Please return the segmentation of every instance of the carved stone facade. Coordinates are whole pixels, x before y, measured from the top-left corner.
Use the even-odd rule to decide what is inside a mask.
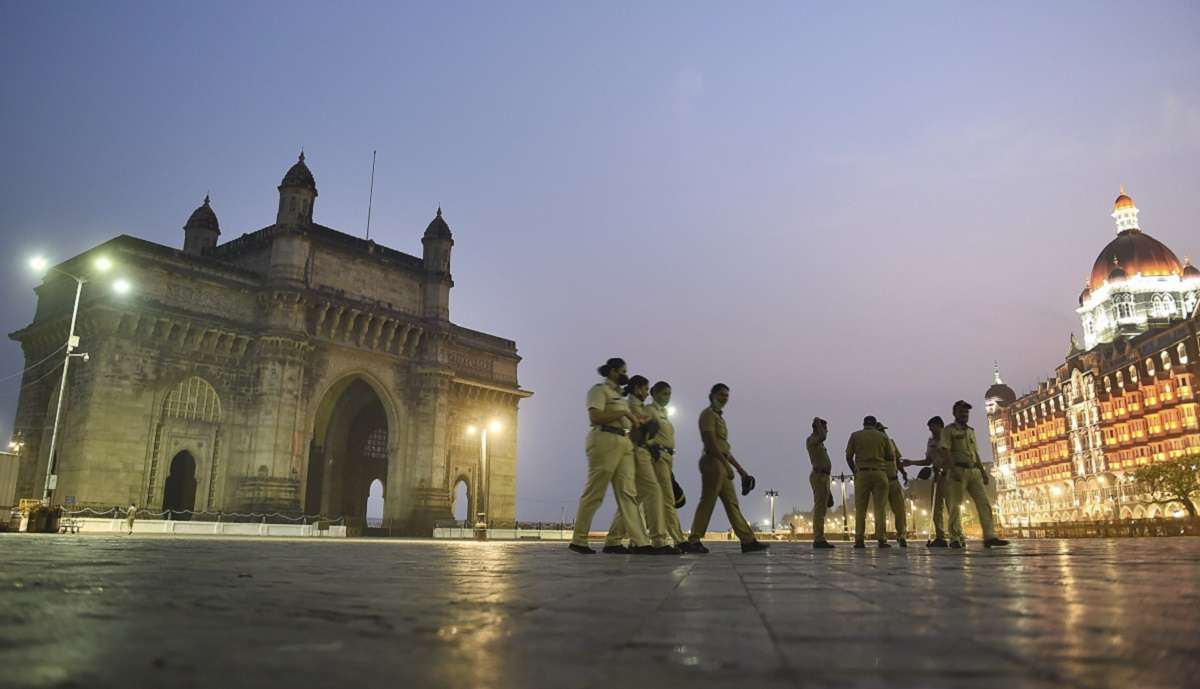
[[[56,267],[86,278],[76,332],[88,362],[74,361],[69,374],[56,461],[54,501],[105,508],[133,503],[154,509],[304,513],[347,517],[352,528],[362,528],[370,482],[380,479],[385,489],[384,525],[396,533],[428,535],[435,521],[451,519],[452,490],[463,479],[473,497],[486,464],[487,494],[473,500],[493,524],[512,522],[514,515],[518,402],[531,394],[518,386],[515,342],[457,326],[449,320],[451,231],[439,211],[425,232],[420,259],[312,222],[316,185],[302,158],[283,178],[277,223],[219,245],[219,225],[207,199],[185,225],[184,251],[121,235]],[[34,322],[10,336],[21,343],[29,369],[23,379],[15,428],[22,445],[17,495],[40,498],[47,464],[63,344],[67,338],[75,281],[52,270],[39,288]],[[90,266],[102,255],[135,287],[131,295],[114,295]],[[504,430],[489,437],[486,461],[467,427],[496,420]]]

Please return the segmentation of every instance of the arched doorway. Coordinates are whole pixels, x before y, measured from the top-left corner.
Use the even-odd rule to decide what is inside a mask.
[[[317,410],[306,473],[305,498],[305,513],[322,514],[329,518],[343,517],[352,534],[363,534],[368,524],[368,503],[374,481],[379,483],[379,524],[387,527],[383,511],[383,480],[388,476],[389,452],[392,435],[385,406],[373,387],[363,379],[355,377],[342,381],[327,392]]]
[[[385,500],[384,493],[384,483],[379,479],[375,479],[370,483],[366,507],[366,522],[368,528],[376,528],[381,526],[383,521],[384,507]]]
[[[465,478],[459,480],[456,484],[452,496],[452,512],[455,520],[459,525],[470,524],[471,505],[469,487]]]
[[[164,485],[163,500],[163,510],[190,511],[194,509],[197,484],[195,459],[189,451],[182,451],[173,458],[170,464],[169,473]],[[191,513],[186,514],[174,514],[169,517],[178,520],[187,520],[191,518]]]

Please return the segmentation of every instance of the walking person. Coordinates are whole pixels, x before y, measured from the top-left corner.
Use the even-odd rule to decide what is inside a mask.
[[[886,434],[887,426],[880,421],[876,427],[887,437],[894,460],[887,463],[886,468],[888,479],[888,502],[889,508],[892,513],[895,526],[897,545],[902,548],[907,548],[907,528],[905,497],[900,480],[902,476],[906,487],[909,479],[904,471],[900,453],[893,439]]]
[[[735,469],[742,476],[743,495],[753,488],[754,480],[741,466],[733,456],[728,438],[728,428],[722,412],[730,399],[730,388],[721,382],[711,388],[709,396],[710,405],[699,415],[699,428],[704,448],[699,464],[702,481],[702,489],[688,541],[683,549],[685,553],[708,553],[709,549],[701,542],[710,522],[712,512],[718,499],[722,502],[732,529],[741,543],[741,551],[745,553],[765,551],[769,546],[758,541],[741,512],[733,482]]]
[[[664,515],[663,494],[648,443],[649,435],[658,433],[659,426],[647,410],[644,403],[650,392],[649,380],[642,375],[634,375],[624,388],[629,408],[636,420],[630,436],[634,446],[633,454],[637,499],[645,520],[645,525],[653,546],[658,554],[680,554],[678,548],[669,544]],[[622,516],[619,511],[612,521],[602,553],[629,553],[628,549],[622,543],[627,534]]]
[[[946,456],[940,450],[941,433],[945,426],[944,420],[939,415],[928,419],[927,426],[930,432],[924,459],[919,461],[913,460],[904,460],[904,465],[929,467],[931,484],[931,518],[934,537],[926,543],[926,548],[944,548],[949,546],[946,538],[944,514],[946,503],[946,477],[947,473]]]
[[[670,402],[673,388],[665,381],[658,381],[649,389],[652,401],[645,409],[652,422],[657,426],[656,431],[652,434],[647,430],[648,437],[646,441],[662,496],[662,505],[664,520],[664,528],[676,547],[681,547],[688,539],[683,533],[675,504],[676,500],[673,476],[673,465],[675,453],[675,430],[670,419]]]
[[[825,444],[828,433],[827,421],[815,416],[812,422],[812,433],[806,440],[806,447],[811,464],[811,469],[809,479],[814,501],[813,516],[813,548],[822,549],[830,549],[835,547],[825,539],[825,518],[827,509],[832,500],[830,478],[832,465]]]
[[[135,503],[131,503],[127,509],[126,514],[126,525],[128,534],[132,535],[136,517],[137,509],[138,509]]]
[[[949,512],[950,548],[965,548],[965,540],[962,529],[961,518],[964,493],[970,495],[978,513],[984,539],[983,543],[985,548],[1008,546],[1009,541],[996,537],[990,504],[985,487],[988,482],[988,477],[979,457],[975,430],[967,424],[971,407],[967,402],[960,400],[953,405],[954,422],[942,430],[939,447],[946,458],[949,470],[946,482],[947,488],[947,508]]]
[[[863,428],[851,434],[846,449],[846,460],[854,476],[855,520],[855,539],[854,548],[864,548],[866,515],[868,504],[873,502],[875,526],[875,538],[879,548],[890,548],[887,538],[886,525],[886,509],[888,490],[886,466],[889,461],[894,461],[895,457],[887,437],[876,428],[877,422],[874,416],[865,416],[863,422]]]
[[[588,546],[588,537],[593,517],[603,502],[605,493],[611,484],[617,501],[618,513],[623,519],[633,545],[630,551],[636,554],[652,554],[653,550],[637,509],[634,471],[633,448],[629,433],[636,419],[629,408],[621,386],[629,383],[626,363],[621,358],[611,358],[597,370],[603,380],[589,390],[586,402],[590,427],[586,441],[588,473],[584,490],[580,498],[570,550],[582,554],[595,554],[594,550]]]

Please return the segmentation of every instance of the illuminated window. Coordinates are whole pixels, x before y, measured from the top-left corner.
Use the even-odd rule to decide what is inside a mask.
[[[1186,346],[1183,342],[1177,345],[1177,357],[1181,365],[1182,364],[1187,364],[1189,360],[1187,354]]]
[[[1164,371],[1170,371],[1171,367],[1171,360],[1168,351],[1162,351],[1161,356],[1162,366]]]
[[[365,457],[373,459],[387,459],[387,429],[384,427],[377,427],[369,433],[364,443],[363,454]]]
[[[1133,295],[1127,294],[1119,294],[1114,296],[1114,301],[1116,306],[1117,320],[1125,320],[1134,318],[1135,312]]]
[[[1149,358],[1145,360],[1145,365],[1147,373],[1150,377],[1154,377],[1156,375],[1156,371],[1153,359]]]

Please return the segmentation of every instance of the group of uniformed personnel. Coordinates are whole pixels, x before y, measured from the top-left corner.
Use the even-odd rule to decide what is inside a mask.
[[[899,477],[907,483],[906,466],[928,466],[931,471],[932,505],[935,536],[926,543],[928,547],[965,548],[960,506],[965,493],[970,496],[978,513],[986,548],[1008,546],[1008,541],[997,537],[985,487],[989,479],[979,456],[975,431],[968,423],[971,405],[960,399],[953,406],[954,423],[947,426],[938,415],[927,421],[930,434],[924,460],[911,460],[902,458],[893,440],[887,436],[885,426],[872,416],[864,417],[862,429],[851,434],[846,449],[846,460],[854,479],[855,511],[855,548],[865,548],[865,524],[868,505],[874,505],[875,538],[880,548],[889,548],[886,526],[886,514],[889,508],[893,515],[898,546],[907,547],[904,496]],[[827,422],[817,416],[812,423],[813,432],[806,444],[812,467],[810,477],[814,498],[814,548],[834,548],[824,537],[824,519],[827,506],[832,504],[830,489],[831,461],[824,445],[828,432]],[[949,512],[949,539],[943,525],[943,515]]]
[[[753,489],[755,481],[732,456],[723,410],[729,399],[729,387],[717,382],[709,392],[709,406],[700,414],[699,427],[704,449],[699,465],[703,486],[689,536],[684,537],[677,511],[684,501],[674,479],[675,432],[668,413],[672,387],[663,380],[650,386],[648,378],[638,375],[629,378],[625,361],[614,357],[597,369],[603,380],[588,391],[587,406],[590,428],[586,441],[588,476],[578,507],[570,550],[582,554],[595,554],[588,544],[591,522],[611,484],[619,506],[602,551],[606,553],[656,554],[709,553],[702,541],[717,500],[721,501],[743,552],[764,552],[769,546],[758,541],[739,509],[737,493],[733,483],[735,469],[741,477],[743,496]]]

